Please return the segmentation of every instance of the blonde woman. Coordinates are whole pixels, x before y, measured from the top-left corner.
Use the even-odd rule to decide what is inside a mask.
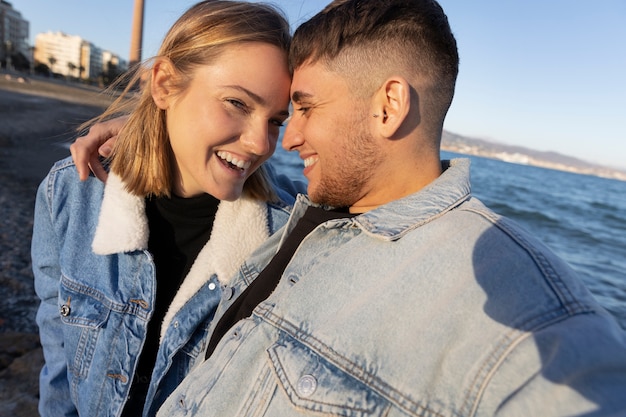
[[[112,153],[107,185],[92,176],[82,183],[70,157],[55,164],[38,189],[32,247],[36,291],[42,302],[36,317],[46,360],[40,376],[40,415],[128,416],[151,415],[202,356],[218,300],[238,292],[228,281],[246,256],[286,221],[295,190],[277,192],[262,165],[274,151],[281,124],[288,118],[290,75],[286,61],[290,38],[288,23],[280,13],[267,5],[233,1],[204,1],[190,8],[170,29],[156,57],[138,71],[130,86],[142,79],[145,87],[137,94],[129,87],[99,120],[130,113]]]

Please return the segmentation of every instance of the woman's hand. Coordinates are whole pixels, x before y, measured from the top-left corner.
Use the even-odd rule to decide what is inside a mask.
[[[94,124],[89,130],[87,134],[76,139],[74,143],[70,146],[70,151],[78,172],[80,180],[83,181],[88,179],[90,169],[98,179],[106,183],[108,174],[100,162],[99,156],[108,157],[111,153],[114,144],[117,139],[117,135],[127,120],[128,116],[122,116],[107,121]]]

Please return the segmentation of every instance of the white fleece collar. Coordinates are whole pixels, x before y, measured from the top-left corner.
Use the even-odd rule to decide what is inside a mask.
[[[93,252],[100,255],[110,255],[116,253],[147,249],[149,233],[147,218],[145,212],[145,201],[143,197],[136,196],[127,192],[120,177],[110,172],[105,186],[103,199],[97,227],[92,245]]]
[[[215,274],[222,285],[227,285],[233,277],[244,260],[262,243],[269,237],[266,203],[246,197],[242,197],[233,202],[223,201],[218,206],[210,238],[199,254],[170,305],[162,326],[162,335],[174,316],[197,291]],[[122,180],[117,175],[110,173],[107,180],[98,224],[92,246],[96,254],[105,255],[138,250],[147,250],[149,233],[144,198],[133,195],[126,191]]]
[[[239,267],[248,256],[269,237],[269,232],[267,216],[267,204],[244,196],[233,202],[222,201],[218,207],[210,239],[200,252],[179,290],[174,298],[164,319],[161,331],[162,338],[173,317],[184,305],[210,278],[213,274],[217,274],[218,280],[224,285],[229,284]]]

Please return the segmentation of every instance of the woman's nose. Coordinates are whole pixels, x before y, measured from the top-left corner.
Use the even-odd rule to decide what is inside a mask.
[[[266,123],[261,126],[259,124],[255,126],[251,126],[249,130],[242,136],[242,141],[247,151],[255,155],[263,156],[271,152],[270,136],[268,126]]]

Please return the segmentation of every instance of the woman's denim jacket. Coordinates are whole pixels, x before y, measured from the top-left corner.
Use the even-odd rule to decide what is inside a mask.
[[[45,416],[118,416],[125,403],[153,309],[156,288],[153,258],[147,250],[148,229],[143,200],[126,192],[119,178],[111,173],[106,186],[93,177],[85,182],[80,182],[70,158],[56,163],[40,186],[37,194],[32,252],[36,291],[41,300],[37,318],[46,363],[40,374],[40,415]],[[242,197],[235,202],[221,202],[216,216],[211,238],[201,252],[173,301],[162,326],[160,347],[147,401],[155,410],[203,355],[207,327],[223,294],[222,289],[246,256],[288,219],[287,206],[270,205]],[[289,194],[281,193],[282,199],[289,199]]]
[[[310,416],[392,417],[407,416],[452,417],[479,416],[533,417],[560,416],[626,416],[626,343],[624,330],[595,301],[569,267],[544,246],[513,223],[493,213],[470,195],[468,160],[455,160],[440,178],[417,193],[356,217],[328,221],[309,234],[301,243],[274,293],[257,307],[250,318],[240,321],[225,335],[210,358],[194,369],[161,407],[160,417],[193,416],[245,417]],[[268,262],[310,203],[299,196],[285,231],[275,234],[240,269],[231,286],[234,296],[219,305],[215,321]]]

